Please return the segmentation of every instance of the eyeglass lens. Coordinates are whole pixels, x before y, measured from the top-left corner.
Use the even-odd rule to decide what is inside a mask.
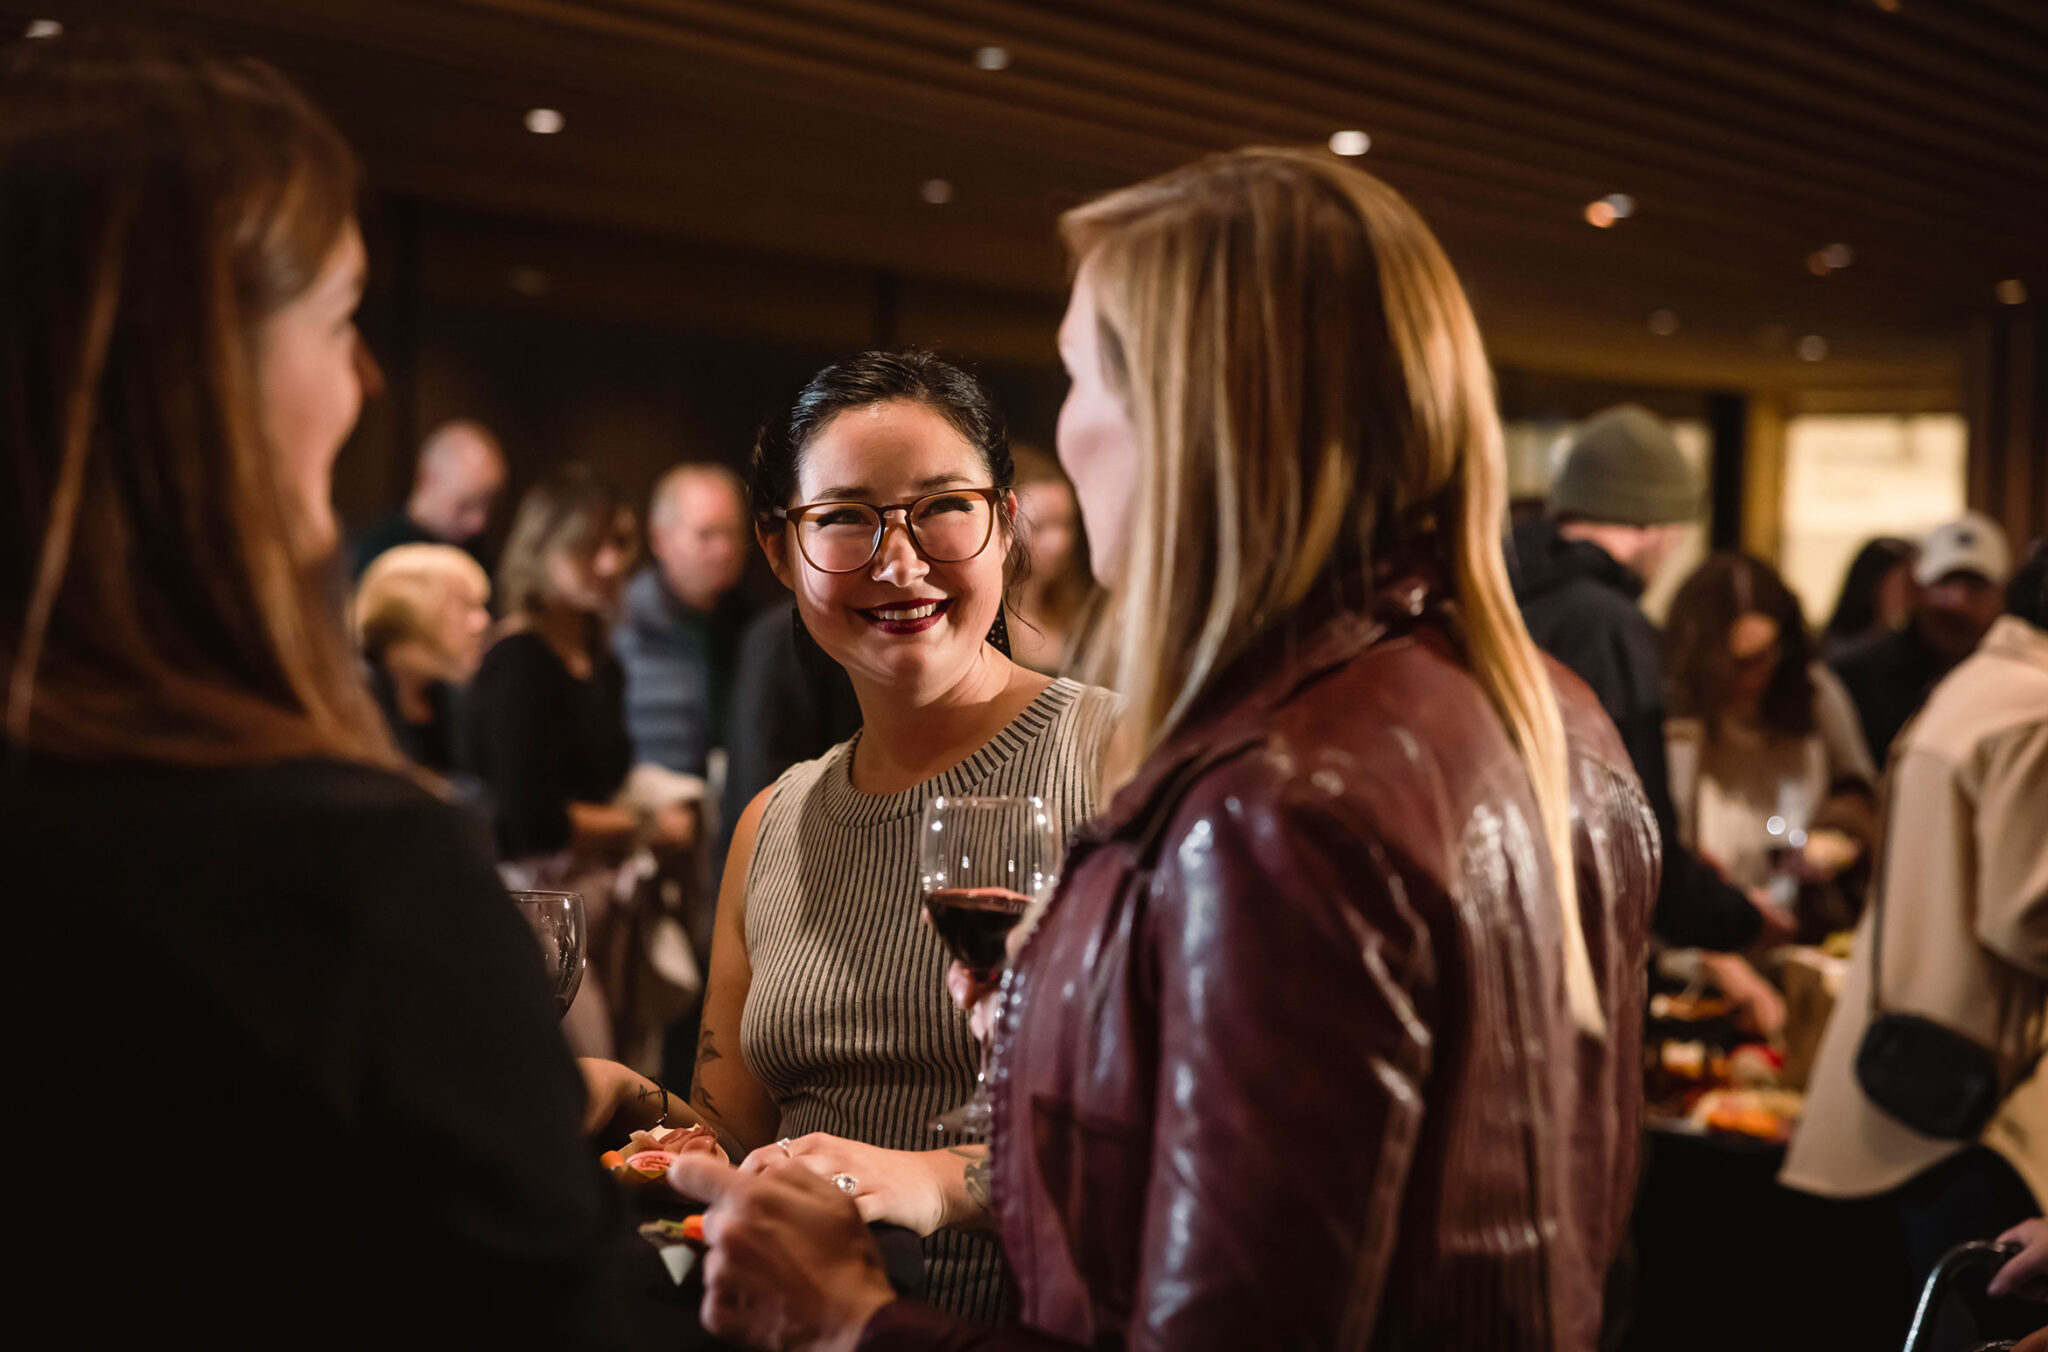
[[[939,562],[959,562],[976,556],[987,543],[993,525],[993,510],[987,499],[975,493],[929,495],[910,505],[905,514],[914,544],[928,559]],[[850,572],[865,566],[878,551],[884,518],[871,505],[839,502],[807,513],[799,523],[799,540],[805,555],[815,567],[828,572]]]

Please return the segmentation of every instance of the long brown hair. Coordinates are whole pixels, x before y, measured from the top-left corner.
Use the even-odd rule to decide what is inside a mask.
[[[389,764],[394,757],[349,649],[329,568],[298,558],[275,452],[260,429],[255,349],[261,321],[309,288],[354,219],[359,173],[335,130],[270,67],[212,59],[180,44],[136,37],[89,35],[23,43],[0,55],[0,468],[0,643],[8,746],[83,758],[130,757],[190,763],[238,763],[317,753]]]
[[[1713,554],[1677,589],[1664,626],[1666,670],[1669,675],[1669,712],[1673,717],[1699,719],[1706,738],[1716,740],[1723,730],[1734,671],[1727,643],[1737,621],[1745,614],[1758,613],[1776,622],[1778,635],[1772,673],[1756,712],[1764,728],[1788,737],[1804,737],[1815,731],[1815,689],[1811,674],[1812,650],[1800,601],[1770,565],[1749,555],[1727,550]]]
[[[1526,764],[1561,906],[1566,982],[1575,1022],[1594,1034],[1605,1029],[1578,912],[1565,734],[1553,689],[1512,597],[1503,556],[1506,465],[1489,367],[1464,293],[1438,243],[1409,205],[1387,185],[1321,152],[1257,148],[1213,157],[1076,208],[1061,219],[1062,233],[1095,298],[1106,376],[1127,400],[1141,462],[1123,580],[1083,662],[1090,675],[1124,697],[1131,753],[1148,753],[1181,721],[1224,668],[1302,603],[1318,580],[1400,550],[1429,551],[1452,580],[1470,664]]]

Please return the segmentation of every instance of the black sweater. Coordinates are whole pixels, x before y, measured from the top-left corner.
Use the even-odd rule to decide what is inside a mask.
[[[470,745],[475,769],[494,803],[499,847],[508,860],[550,854],[570,843],[569,803],[609,803],[623,783],[633,760],[624,717],[623,676],[619,664],[594,628],[596,658],[590,680],[576,679],[545,639],[531,632],[513,633],[495,643],[487,653],[470,690]]]
[[[23,1246],[12,1270],[16,1324],[73,1346],[155,1345],[182,1329],[209,1346],[371,1346],[394,1337],[410,1346],[459,1331],[462,1345],[576,1347],[597,1343],[620,1238],[638,1246],[580,1130],[583,1084],[562,1041],[534,939],[507,900],[472,820],[402,778],[360,766],[307,760],[260,768],[84,767],[46,763],[0,769],[0,857],[10,994],[24,1016],[9,1113],[15,1119],[6,1215]]]

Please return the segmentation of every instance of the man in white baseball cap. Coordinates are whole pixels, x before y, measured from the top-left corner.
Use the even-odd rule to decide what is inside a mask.
[[[1879,636],[1844,654],[1835,667],[1856,704],[1872,754],[1883,764],[1894,739],[1937,681],[1974,651],[2002,609],[2002,591],[2011,571],[2011,554],[2004,532],[1995,521],[1980,513],[1970,512],[1929,532],[1922,540],[1912,574],[1918,589],[1910,620],[1902,630]]]

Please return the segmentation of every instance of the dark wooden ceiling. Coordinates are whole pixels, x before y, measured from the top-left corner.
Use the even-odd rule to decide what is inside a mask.
[[[1531,370],[1693,387],[1951,392],[1960,380],[1964,332],[2009,277],[2048,299],[2048,0],[1059,0],[215,0],[0,0],[0,17],[139,18],[277,61],[336,115],[386,190],[454,205],[814,263],[1054,297],[1064,274],[1051,223],[1060,206],[1211,150],[1250,143],[1319,142],[1343,127],[1371,134],[1365,165],[1410,194],[1441,233],[1472,290],[1497,359]],[[1612,191],[1634,196],[1637,214],[1603,231],[1585,223],[1584,206]],[[1830,243],[1852,246],[1854,263],[1823,278],[1808,271],[1808,255]],[[534,105],[561,109],[568,127],[555,137],[528,134],[521,116]],[[986,72],[971,57],[989,43],[1011,53],[1007,69]],[[953,185],[951,201],[929,206],[919,190],[932,177]],[[1809,333],[1826,339],[1826,360],[1801,361],[1797,344]],[[1676,334],[1653,336],[1647,317],[1662,308],[1678,316]]]

